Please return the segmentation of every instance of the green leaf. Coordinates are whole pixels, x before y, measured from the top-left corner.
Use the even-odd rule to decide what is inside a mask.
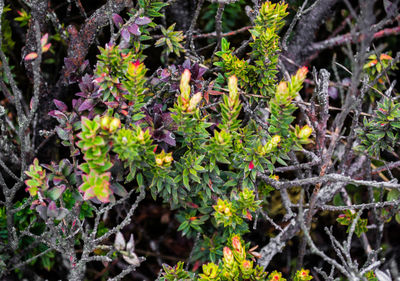
[[[144,182],[142,173],[137,173],[136,178],[137,182],[139,187],[143,186]]]
[[[189,173],[187,169],[186,168],[183,172],[183,173],[182,177],[184,186],[189,190],[190,190],[189,179]]]

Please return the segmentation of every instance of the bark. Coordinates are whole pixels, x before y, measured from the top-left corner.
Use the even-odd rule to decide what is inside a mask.
[[[283,55],[293,61],[298,65],[303,65],[308,56],[311,54],[309,47],[313,44],[315,40],[316,34],[319,28],[324,22],[331,14],[331,8],[340,0],[323,0],[318,3],[311,11],[306,14],[302,15],[302,16],[293,32],[294,35],[292,40],[288,43],[288,47],[287,51],[283,52]],[[299,68],[286,60],[283,60],[287,68],[291,72],[295,71]]]

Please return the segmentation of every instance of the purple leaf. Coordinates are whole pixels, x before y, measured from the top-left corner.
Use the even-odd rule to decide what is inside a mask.
[[[87,67],[89,67],[89,60],[85,60],[81,65],[79,68],[79,72],[81,73],[85,73],[84,72]]]
[[[78,100],[77,99],[73,99],[72,102],[72,107],[75,108],[76,108],[76,107]]]
[[[92,92],[94,90],[93,77],[92,75],[86,74],[82,77],[81,83],[80,81],[79,86],[79,87],[81,91],[86,93],[87,92]]]
[[[67,105],[63,102],[56,99],[53,99],[53,101],[57,108],[61,111],[63,111],[63,112],[68,110],[68,109]]]
[[[169,69],[162,69],[160,72],[159,76],[160,76],[162,81],[167,82],[168,82],[168,78],[169,78],[171,74],[170,73],[168,70]]]
[[[150,23],[151,21],[151,19],[147,17],[140,17],[136,19],[135,22],[138,25],[145,25]]]
[[[113,13],[112,16],[113,21],[116,27],[119,28],[124,24],[124,19],[123,21],[122,17],[115,13]]]
[[[129,42],[130,38],[130,32],[129,34],[128,30],[124,29],[121,31],[121,35],[124,41]]]
[[[199,68],[198,79],[202,77],[207,70],[206,68],[201,67]]]
[[[338,89],[335,87],[328,87],[328,94],[331,98],[335,100],[336,99],[338,98]]]
[[[51,111],[47,114],[55,118],[61,123],[67,121],[68,118],[67,117],[65,114],[58,110],[55,110]]]
[[[36,211],[40,214],[39,215],[43,220],[47,220],[47,206],[39,205],[36,207]]]
[[[396,14],[397,8],[396,3],[395,5],[392,1],[386,0],[383,1],[384,7],[384,8],[386,12],[389,17],[394,17]]]
[[[79,107],[78,111],[80,111],[89,110],[93,108],[94,102],[93,100],[89,99],[88,99],[84,101]]]
[[[129,41],[123,40],[121,40],[119,44],[119,48],[121,49],[125,49],[129,47]]]
[[[174,134],[172,132],[165,130],[164,133],[164,137],[163,135],[162,141],[163,141],[169,145],[174,146],[176,146],[176,142]]]
[[[132,25],[128,26],[128,30],[130,33],[135,35],[138,36],[141,34],[140,29],[139,31],[139,26],[137,24],[133,23]]]
[[[68,58],[64,58],[64,63],[66,68],[69,69],[74,69],[75,65],[72,59]]]
[[[185,61],[182,65],[183,69],[189,69],[189,71],[191,67],[191,63],[189,59],[185,60]]]
[[[58,211],[57,208],[56,204],[53,200],[49,205],[47,211],[47,215],[51,217],[53,217],[57,216]]]

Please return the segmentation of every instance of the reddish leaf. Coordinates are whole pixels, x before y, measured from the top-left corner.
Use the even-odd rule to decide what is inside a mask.
[[[106,107],[113,108],[118,108],[119,104],[119,103],[115,101],[110,101],[112,102],[103,102],[108,106]]]
[[[51,45],[51,43],[46,44],[43,48],[42,46],[42,51],[43,53],[48,51],[50,49]]]
[[[26,55],[24,59],[27,61],[35,59],[39,56],[38,55],[36,52],[32,52],[30,53],[27,55]]]
[[[48,37],[48,33],[47,33],[43,35],[40,41],[41,42],[41,46],[42,48],[45,47],[46,43],[47,45]]]

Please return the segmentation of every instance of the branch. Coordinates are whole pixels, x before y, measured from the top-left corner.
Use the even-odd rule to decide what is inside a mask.
[[[71,76],[71,75],[75,73],[83,63],[85,59],[90,47],[94,42],[98,31],[109,24],[108,17],[105,16],[108,11],[119,14],[124,8],[132,6],[132,0],[110,0],[88,17],[78,33],[75,29],[75,34],[70,33],[71,39],[68,46],[67,56],[60,79],[57,84],[66,84]]]
[[[319,42],[317,42],[312,44],[306,49],[310,52],[320,51],[326,49],[344,45],[348,43],[355,43],[360,42],[363,40],[363,36],[361,34],[357,34],[357,39],[355,40],[354,41],[353,36],[350,32],[345,34],[341,35]],[[377,32],[373,34],[373,39],[377,39],[393,35],[397,35],[400,34],[400,26],[396,26],[398,27],[391,28],[387,28]]]

